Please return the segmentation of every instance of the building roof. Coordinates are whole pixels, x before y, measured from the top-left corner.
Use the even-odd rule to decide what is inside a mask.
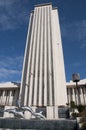
[[[52,5],[51,1],[50,3],[46,3],[40,4],[35,5],[35,7],[43,6]]]
[[[12,82],[7,82],[3,83],[0,83],[0,89],[3,88],[19,88],[20,87],[20,83]]]
[[[77,84],[71,80],[70,82],[66,82],[66,86],[75,86]],[[78,84],[79,85],[86,85],[86,79],[83,79],[79,81]]]

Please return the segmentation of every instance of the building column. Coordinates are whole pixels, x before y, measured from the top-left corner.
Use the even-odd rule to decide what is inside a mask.
[[[12,105],[13,101],[13,94],[11,89],[10,91],[10,105]]]
[[[82,88],[83,90],[82,86],[80,89],[81,91],[81,95],[80,96],[81,100],[81,104],[84,104],[84,94]]]
[[[25,86],[25,90],[24,101],[24,106],[27,105],[28,93],[27,95],[28,91],[28,87],[30,86],[26,84]]]
[[[9,95],[10,97],[10,92],[9,94],[10,90],[8,90],[7,93],[6,105],[9,106],[9,97],[10,99]]]
[[[69,104],[71,101],[71,97],[70,88],[68,88],[69,98]]]
[[[54,114],[54,119],[58,119],[58,107],[56,106],[55,105],[53,109],[55,110],[53,110]]]
[[[80,87],[78,87],[77,90],[78,101],[78,105],[81,104],[81,99],[80,95],[81,95]]]
[[[4,116],[2,117],[6,118],[10,118],[14,117],[14,114],[8,112],[4,112]],[[12,106],[5,106],[5,110],[10,109],[14,109],[16,107]]]
[[[24,60],[24,64],[26,64],[27,67],[24,66],[26,65],[23,65],[23,78],[25,75],[24,74],[26,74],[25,88],[25,93],[23,99],[24,97],[24,105],[28,105],[28,101],[29,95],[28,97],[29,93],[28,95],[29,91],[29,87],[30,75],[30,66],[31,68],[30,64],[31,60],[31,56],[32,52],[31,51],[33,43],[32,40],[34,29],[33,31],[34,25],[36,23],[33,23],[32,29],[31,27],[33,20],[33,13],[32,11],[30,18],[29,26],[28,29],[28,33],[27,37],[26,46]],[[29,39],[31,33],[32,31],[32,34],[31,39]],[[24,72],[25,70],[24,71],[25,67],[27,72]],[[22,85],[20,86],[24,87],[24,86],[21,82]]]
[[[75,103],[75,95],[74,88],[72,89],[73,95],[73,100]]]
[[[84,101],[84,105],[86,105],[86,87],[84,85],[83,90],[83,95]]]
[[[36,61],[34,68],[35,70],[35,75],[34,88],[34,92],[33,90],[34,94],[34,97],[33,102],[34,106],[38,105],[40,99],[38,98],[39,94],[39,69],[40,71],[39,64],[39,60],[40,62],[39,56],[40,56],[39,52],[40,48],[39,48],[41,43],[40,42],[40,32],[41,34],[40,30],[40,26],[41,22],[40,24],[41,14],[41,8],[37,9],[38,11],[37,17],[38,19],[38,24],[36,26],[38,31],[37,34],[37,39],[35,40],[37,40],[35,44],[36,48],[35,46],[36,50],[34,51],[36,51],[35,55],[36,55],[35,59],[36,58],[35,62]]]
[[[53,107],[51,106],[47,106],[46,109],[46,113],[47,111],[46,115],[47,119],[53,119]]]
[[[43,81],[43,50],[44,52],[43,47],[43,7],[42,9],[41,12],[42,10],[41,16],[42,14],[41,23],[41,36],[40,49],[40,63],[39,67],[40,65],[39,69],[40,73],[39,78],[39,87],[40,85],[39,90],[39,106],[42,106],[42,90],[43,86],[42,81],[43,83],[42,79]]]
[[[45,115],[47,115],[47,119],[58,119],[58,107],[56,106],[47,106],[46,109],[47,114]]]
[[[36,83],[35,82],[33,83],[35,73],[34,75],[34,64],[37,64],[33,61],[35,61],[35,51],[38,51],[34,49],[36,49],[36,42],[37,34],[36,36],[37,27],[38,13],[38,9],[35,9],[34,14],[34,22],[35,20],[34,33],[33,31],[34,35],[34,39],[32,36],[33,40],[33,47],[32,58],[30,66],[31,65],[30,81],[29,86],[29,96],[28,105],[32,105],[32,98],[33,84],[35,86]],[[37,90],[34,86],[34,89],[36,89],[35,94],[37,91]],[[36,100],[36,96],[38,95],[34,96],[35,98],[34,99]],[[35,79],[37,78],[36,76]],[[36,69],[36,71],[37,71],[37,70]],[[36,81],[37,83],[37,80]],[[33,93],[33,95],[34,95],[34,94]]]
[[[75,88],[75,104],[78,105],[78,97],[77,92],[77,88],[75,86],[74,90]]]
[[[44,58],[44,106],[48,105],[47,104],[47,25],[46,27],[47,21],[47,8],[45,8],[45,16],[44,14],[45,18],[44,17],[45,21],[44,20],[45,24],[44,22],[45,26],[44,29],[45,27],[44,38],[44,51],[45,49]]]
[[[5,90],[3,90],[2,99],[2,105],[5,105],[5,99],[6,101],[5,94]]]
[[[11,91],[10,89],[9,96],[9,105],[12,105],[11,100]]]
[[[69,98],[69,92],[67,87],[67,103],[69,104],[70,103]]]
[[[0,99],[0,103],[2,106],[3,102],[3,90],[0,91],[2,91]]]
[[[48,85],[49,91],[49,105],[52,106],[53,102],[52,97],[53,99],[52,94],[52,69],[51,56],[51,44],[50,31],[50,25],[51,27],[50,22],[50,16],[49,18],[51,8],[49,6],[48,11],[48,61],[49,59],[48,64],[48,74],[49,86]]]

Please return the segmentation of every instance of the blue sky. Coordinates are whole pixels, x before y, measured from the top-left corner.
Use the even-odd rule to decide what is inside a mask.
[[[81,79],[86,78],[86,0],[38,0],[0,0],[0,82],[15,81],[19,82],[21,79],[21,75],[23,60],[24,53],[26,41],[27,32],[29,20],[30,11],[33,10],[35,4],[45,3],[52,2],[52,3],[54,7],[58,7],[59,13],[60,23],[62,38],[64,57],[65,68],[66,76],[66,80],[70,82],[72,73],[80,73],[80,75]]]

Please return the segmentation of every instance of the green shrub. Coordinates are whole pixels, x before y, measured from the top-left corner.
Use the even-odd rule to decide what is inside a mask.
[[[76,108],[75,102],[73,101],[70,102],[70,107],[73,113],[74,113],[74,109]]]
[[[82,125],[82,130],[86,130],[86,123],[85,121]]]
[[[84,111],[86,106],[82,105],[75,106],[77,107],[79,113]]]
[[[80,121],[82,124],[82,130],[86,130],[86,110],[84,110],[84,111],[80,113],[81,118]]]
[[[78,118],[78,113],[74,112],[73,114],[72,112],[72,117],[76,118],[77,116]]]

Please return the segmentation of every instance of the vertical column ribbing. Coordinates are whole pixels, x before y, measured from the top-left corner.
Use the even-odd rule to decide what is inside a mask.
[[[51,60],[51,47],[50,43],[51,45],[50,36],[51,38],[50,31],[50,20],[49,16],[50,10],[49,11],[50,7],[49,6],[48,11],[48,56],[49,60],[48,67],[48,75],[49,83],[48,81],[49,85],[48,83],[49,89],[48,88],[49,94],[49,105],[52,105],[52,69],[51,66],[52,68],[51,63],[52,65]]]
[[[51,76],[52,74],[52,105],[55,105],[55,100],[54,87],[55,87],[54,84],[54,77],[55,79],[54,74],[54,68],[53,64],[54,60],[53,55],[54,50],[53,47],[54,46],[53,43],[54,45],[53,40],[52,34],[53,36],[52,31],[52,10],[51,12],[52,8],[51,6],[49,10],[50,10],[49,16],[50,22],[50,37],[51,45],[50,43],[51,47],[50,46],[51,50],[51,70],[52,68],[51,72],[52,70]]]
[[[27,72],[29,73],[28,80],[29,88],[28,86],[28,91],[27,96],[28,94],[27,103],[28,104],[29,100],[30,96],[29,98],[30,88],[31,77],[33,74],[33,80],[34,78],[34,69],[32,74],[31,70],[32,64],[33,52],[34,46],[33,48],[34,42],[34,38],[36,34],[34,33],[35,29],[35,25],[37,22],[37,17],[36,16],[38,15],[35,15],[39,12],[35,9],[34,14],[34,21],[33,22],[34,26],[32,30],[32,34],[33,34],[31,38],[31,41],[32,45],[30,57],[28,66],[29,70],[28,68],[29,71]],[[33,85],[32,87],[32,92],[33,90]],[[34,62],[35,62],[35,61],[34,60]]]
[[[44,40],[45,28],[45,21],[44,23],[45,19],[45,6],[43,9],[43,49],[42,58],[43,56],[42,61],[43,64],[42,69],[42,105],[44,105],[44,56],[45,52],[44,47]]]
[[[75,98],[75,102],[77,105],[76,93],[76,88],[74,88]]]
[[[38,66],[38,86],[37,90],[38,88],[37,99],[37,107],[39,103],[39,87],[40,89],[39,82],[40,71],[39,67],[40,69],[40,52],[41,40],[41,21],[42,17],[41,8],[40,9],[40,30],[39,35],[40,33],[39,40],[39,53]]]
[[[32,25],[33,17],[33,13],[31,13],[30,17],[30,21],[28,29],[28,33],[26,43],[26,47],[25,52],[23,65],[22,76],[21,85],[19,97],[19,101],[20,99],[23,105],[24,101],[25,91],[25,88],[27,77],[27,69],[28,63],[27,65],[29,54],[28,55],[29,50],[28,47],[29,49],[31,35]],[[22,94],[22,92],[23,92],[23,93]]]
[[[86,105],[86,87],[84,87],[84,91],[85,103]]]
[[[49,105],[49,70],[48,69],[49,65],[48,67],[49,63],[49,58],[48,51],[49,53],[48,48],[48,41],[49,43],[48,34],[48,7],[46,7],[46,31],[47,29],[46,37],[47,37],[46,41],[47,45],[46,43],[47,56],[47,98],[46,96],[47,100],[47,105]]]
[[[47,28],[46,21],[47,23],[46,19],[47,20],[46,12],[47,8],[45,6],[45,22],[44,20],[45,24],[45,28],[44,41],[44,51],[45,49],[44,58],[44,106],[48,105],[47,104]]]
[[[38,8],[37,10],[36,8],[34,13],[36,14],[36,18],[34,31],[33,44],[33,50],[32,55],[31,68],[30,78],[29,91],[29,96],[28,105],[32,105],[32,93],[33,85],[34,71],[34,63],[35,53],[36,49],[35,51],[36,45],[35,41],[36,43],[36,33],[37,29],[38,17],[37,18],[38,14],[38,10],[37,12]]]
[[[41,40],[40,45],[41,43],[40,48],[40,65],[39,69],[40,73],[39,78],[39,106],[42,106],[42,89],[43,83],[42,85],[43,75],[43,7],[42,10],[41,17],[42,15],[41,22]]]
[[[71,97],[70,88],[68,88],[69,98],[69,102],[71,102]]]
[[[38,28],[36,33],[38,34],[37,37],[37,44],[36,53],[36,57],[35,70],[35,75],[34,88],[34,100],[33,104],[36,105],[37,105],[38,100],[37,102],[37,100],[39,89],[38,83],[39,81],[38,82],[39,78],[38,75],[39,77],[39,54],[40,56],[39,51],[40,47],[39,49],[40,39],[40,23],[41,25],[40,20],[41,14],[41,10],[39,7],[39,13],[38,24]]]
[[[73,101],[75,101],[75,97],[74,88],[72,88],[73,96]]]
[[[83,91],[83,93],[84,105],[86,104],[86,95],[85,90],[86,88],[84,86]]]
[[[28,39],[30,37],[27,37],[27,43],[27,44],[31,44],[28,46],[30,47],[29,50],[29,54],[27,55],[28,57],[28,61],[27,65],[28,63],[27,67],[27,71],[26,76],[27,74],[26,79],[25,90],[24,101],[24,105],[27,105],[28,93],[29,89],[28,91],[29,87],[29,77],[30,73],[29,75],[30,71],[30,63],[31,59],[32,47],[32,39],[33,35],[34,25],[35,21],[34,23],[35,19],[34,21],[35,17],[35,15],[33,20],[31,17],[33,17],[33,13],[32,13],[30,19],[30,27],[32,23],[32,29],[30,30],[29,28],[28,31],[29,34],[32,33],[31,38],[31,40]],[[27,47],[27,49],[28,49],[28,48]]]
[[[22,100],[22,105],[27,105],[33,107],[31,108],[38,107],[46,107],[46,115],[49,115],[50,112],[52,112],[51,115],[52,118],[57,118],[58,114],[58,109],[56,108],[60,105],[65,105],[66,101],[65,84],[63,58],[63,54],[62,49],[59,25],[58,10],[56,9],[52,9],[52,5],[50,4],[43,4],[45,5],[41,5],[35,6],[34,12],[32,13],[31,14],[32,20],[30,17],[30,25],[29,23],[30,29],[28,29],[28,33],[27,37],[25,54],[23,67],[22,80],[20,92],[20,96]],[[70,92],[71,92],[69,87],[68,89],[69,93],[69,100],[72,100],[72,96]],[[76,104],[77,102],[77,92],[75,95],[76,99]],[[62,96],[60,95],[62,92]],[[63,89],[63,93],[62,91]],[[49,106],[49,110],[48,108]]]
[[[80,104],[84,104],[84,97],[83,88],[81,87],[82,88],[78,88],[80,92],[79,92],[78,96],[79,96],[81,100],[79,101],[82,101],[78,103]]]

